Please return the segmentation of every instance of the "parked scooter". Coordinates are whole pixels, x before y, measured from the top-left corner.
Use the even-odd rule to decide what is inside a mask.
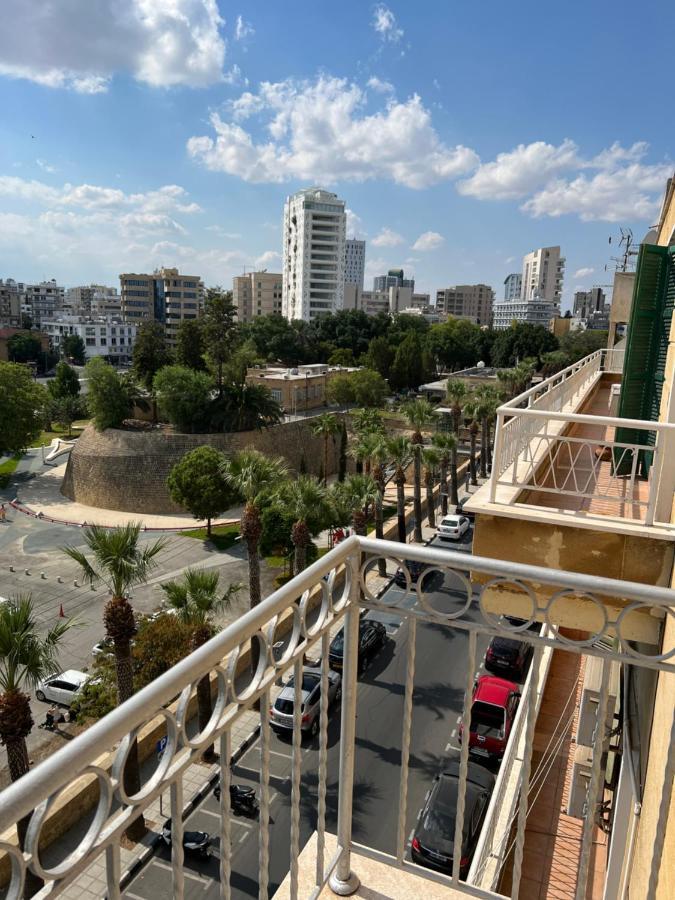
[[[237,815],[255,816],[258,811],[258,803],[254,789],[243,785],[232,784],[230,787],[230,802],[232,811]],[[220,780],[215,785],[213,792],[216,800],[220,801],[221,791]]]
[[[183,836],[183,847],[185,851],[196,853],[202,856],[208,856],[210,852],[209,849],[212,843],[212,839],[208,833],[200,831],[184,831]],[[171,847],[172,839],[171,827],[170,824],[162,828],[162,838],[168,847]]]

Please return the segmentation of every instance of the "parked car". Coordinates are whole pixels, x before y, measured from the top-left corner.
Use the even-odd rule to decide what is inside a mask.
[[[461,498],[455,509],[455,514],[468,518],[471,523],[475,520],[475,513],[472,512],[465,509],[466,506],[472,498],[471,495],[468,494]]]
[[[411,855],[414,862],[425,867],[448,874],[452,873],[454,853],[454,844],[459,778],[459,758],[453,758],[447,764],[444,772],[436,777],[417,822],[411,845]],[[468,873],[488,807],[495,781],[494,775],[481,766],[469,760],[467,773],[463,837],[460,860],[460,877],[465,878]]]
[[[317,734],[319,729],[320,701],[320,688],[321,676],[320,669],[305,667],[303,671],[301,692],[302,696],[301,721],[301,728],[304,733]],[[293,675],[281,691],[270,711],[270,724],[275,733],[293,731],[294,696],[295,698],[294,679]],[[328,701],[329,705],[339,701],[341,694],[341,677],[337,672],[329,671]]]
[[[52,676],[40,682],[36,690],[36,698],[41,701],[48,701],[69,707],[89,677],[86,673],[75,670],[68,670],[57,675]]]
[[[358,672],[363,672],[372,658],[385,644],[387,640],[386,628],[382,623],[365,618],[361,618],[359,627]],[[343,667],[344,643],[344,629],[341,629],[331,643],[329,651],[329,665],[336,670],[341,671]]]
[[[466,516],[458,515],[447,515],[442,518],[436,530],[437,537],[442,540],[459,540],[469,529],[470,525],[469,520]]]
[[[475,683],[472,699],[469,744],[470,753],[499,760],[503,757],[520,699],[519,685],[492,675],[483,675]],[[461,724],[459,736],[462,741],[464,728]]]
[[[411,560],[406,562],[406,566],[410,575],[411,584],[416,584],[419,578],[428,568],[425,564]],[[402,568],[398,568],[394,577],[394,580],[397,585],[405,588],[407,584],[405,573]],[[429,570],[423,577],[423,582],[428,580],[428,578],[433,577],[434,570]],[[428,586],[423,583],[423,588]]]
[[[510,638],[497,636],[492,638],[486,652],[485,661],[485,668],[492,673],[506,674],[515,680],[520,682],[524,680],[532,653],[532,647],[525,642]]]
[[[96,643],[92,649],[92,656],[97,657],[103,655],[111,655],[114,651],[114,645],[112,639],[108,637],[105,637]]]

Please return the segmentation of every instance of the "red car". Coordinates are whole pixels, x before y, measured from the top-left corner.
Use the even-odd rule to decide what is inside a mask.
[[[520,697],[519,686],[515,683],[491,675],[483,675],[476,681],[472,698],[469,746],[470,752],[499,760],[503,757],[517,710]],[[463,730],[463,725],[460,729],[460,741]]]

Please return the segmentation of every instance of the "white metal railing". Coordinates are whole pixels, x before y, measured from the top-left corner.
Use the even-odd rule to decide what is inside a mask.
[[[27,869],[46,881],[40,896],[59,895],[100,856],[106,860],[108,898],[120,898],[120,848],[123,831],[155,800],[169,788],[173,838],[171,864],[174,897],[183,897],[185,876],[182,843],[183,780],[186,770],[198,761],[204,748],[215,742],[220,752],[221,791],[219,814],[221,896],[231,897],[230,880],[237,871],[231,844],[229,784],[232,728],[240,716],[259,702],[261,743],[257,884],[260,898],[268,898],[270,854],[270,707],[272,687],[283,672],[294,671],[296,685],[290,800],[290,834],[277,834],[274,842],[287,841],[291,897],[298,897],[300,844],[301,795],[300,688],[304,654],[320,647],[322,684],[318,758],[316,823],[318,854],[313,898],[327,882],[335,891],[345,893],[356,884],[355,854],[365,855],[480,898],[496,895],[460,880],[460,854],[455,852],[451,876],[412,865],[406,836],[417,811],[407,801],[412,717],[415,707],[416,633],[430,623],[464,636],[466,656],[461,699],[457,701],[461,721],[469,723],[473,679],[479,663],[478,641],[493,635],[511,635],[532,645],[535,653],[556,649],[602,658],[605,673],[611,660],[675,676],[675,649],[665,654],[632,643],[631,616],[660,621],[646,613],[656,610],[662,616],[673,603],[672,590],[478,557],[455,551],[355,537],[347,539],[139,693],[33,769],[0,795],[0,854],[7,854],[11,867],[10,897],[20,897]],[[397,616],[408,629],[408,639],[400,648],[405,657],[402,721],[392,725],[390,746],[401,753],[400,795],[390,803],[397,837],[387,852],[355,844],[352,838],[352,799],[354,786],[359,620],[365,608]],[[85,834],[61,863],[49,865],[44,854],[45,823],[62,792],[86,777],[99,783],[99,798]],[[327,821],[328,651],[331,629],[344,623],[344,662],[337,792],[337,853],[324,860]],[[125,761],[142,727],[157,720],[165,722],[166,747],[154,773],[135,796],[127,796],[123,780]],[[536,710],[533,689],[527,688],[520,720],[525,733],[515,834],[512,897],[518,898],[528,809],[528,788]],[[603,610],[598,630],[578,642],[555,632],[559,607],[575,595]],[[200,680],[211,672],[216,678],[217,689],[211,721],[199,735],[188,729],[189,703]],[[469,756],[469,740],[461,742],[455,847],[461,847]],[[649,899],[655,895],[670,799],[662,798],[651,867]],[[593,752],[589,809],[598,809],[606,759],[599,739]],[[376,575],[380,558],[386,561],[390,572],[401,566],[407,580],[406,599],[382,590],[387,585]],[[585,897],[594,816],[588,815],[581,845],[577,897]],[[427,590],[425,578],[411,584],[409,561],[421,563],[444,578],[444,591]],[[514,590],[529,601],[530,621],[517,625],[503,618]],[[260,659],[253,677],[240,663],[253,640],[259,645]],[[17,823],[29,816],[25,846],[19,850],[13,837]],[[668,750],[667,772],[675,768],[675,741]],[[527,629],[535,619],[549,627],[538,634]],[[284,619],[288,627],[279,653]]]

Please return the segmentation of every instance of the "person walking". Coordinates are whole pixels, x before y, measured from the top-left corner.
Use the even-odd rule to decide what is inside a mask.
[[[5,523],[6,521],[6,508],[4,503],[3,503],[1,504],[0,505],[0,523]]]

